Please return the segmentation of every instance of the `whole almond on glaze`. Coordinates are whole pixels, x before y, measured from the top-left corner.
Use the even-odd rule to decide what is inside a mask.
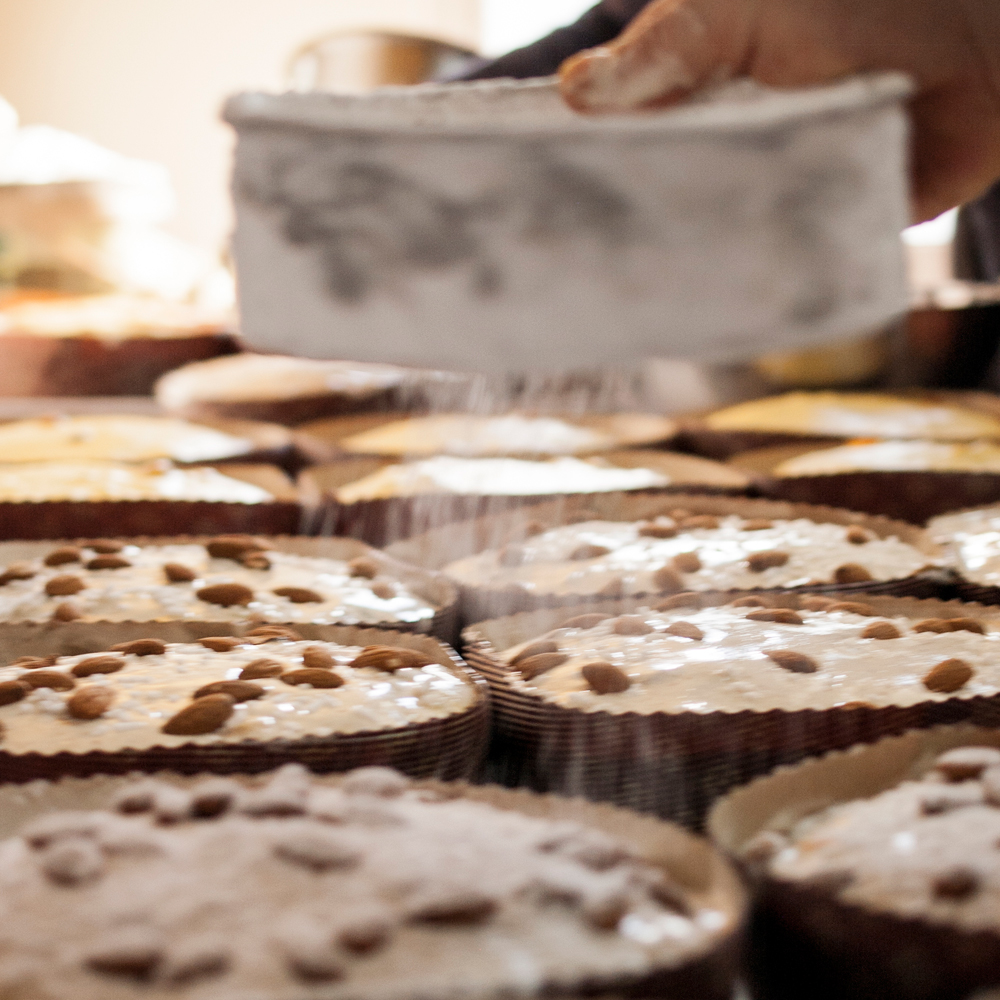
[[[42,657],[29,655],[20,657],[13,661],[10,665],[30,670],[44,668],[54,666],[57,660],[57,656],[48,656]]]
[[[53,621],[67,622],[77,620],[83,617],[83,612],[77,605],[70,601],[66,601],[59,604],[54,610],[52,616]]]
[[[581,674],[593,692],[600,695],[625,692],[630,686],[630,679],[621,669],[603,660],[585,665],[581,669]]]
[[[356,668],[372,668],[386,672],[391,672],[404,668],[417,668],[428,664],[432,662],[431,658],[415,650],[405,648],[385,646],[370,646],[364,648],[349,666]]]
[[[750,519],[743,522],[744,523],[740,526],[742,531],[758,531],[773,528],[773,521],[765,519]]]
[[[793,650],[770,650],[765,653],[774,663],[786,670],[797,673],[814,673],[819,669],[816,661],[807,655]]]
[[[216,652],[229,652],[241,644],[241,639],[231,636],[211,636],[199,639],[198,643],[206,648]]]
[[[280,679],[285,683],[293,686],[309,684],[314,688],[336,688],[342,686],[346,681],[332,670],[322,669],[301,668],[288,671],[280,675]]]
[[[239,557],[240,564],[249,569],[265,571],[272,568],[271,560],[262,552],[248,552]]]
[[[390,600],[397,595],[396,588],[391,584],[387,582],[376,582],[371,584],[371,592],[376,596],[383,600]]]
[[[887,640],[901,638],[901,633],[893,623],[886,621],[881,621],[872,623],[865,627],[860,634],[860,638],[868,638],[880,640]]]
[[[199,599],[209,603],[225,607],[249,604],[255,594],[250,588],[238,583],[222,583],[207,586],[196,591],[196,595]]]
[[[252,661],[243,668],[239,676],[239,680],[252,680],[280,676],[286,668],[279,662],[273,659],[261,658]]]
[[[74,595],[85,589],[86,585],[82,579],[74,575],[62,575],[53,577],[46,582],[45,589],[46,594],[50,596],[69,596]]]
[[[380,566],[376,560],[367,556],[360,556],[350,560],[347,564],[348,572],[351,577],[358,577],[371,579],[377,576],[380,570]]]
[[[257,551],[268,551],[272,546],[264,539],[248,535],[221,535],[209,540],[205,546],[210,556],[214,558],[224,558],[238,561],[245,553]]]
[[[600,558],[609,554],[611,550],[604,546],[593,544],[584,544],[579,546],[570,554],[569,559],[576,561],[582,561]]]
[[[154,638],[140,638],[115,645],[111,647],[111,651],[138,656],[161,655],[166,652],[166,645],[162,640]]]
[[[606,599],[618,599],[624,596],[625,590],[625,584],[624,579],[620,576],[613,576],[596,592],[595,596]]]
[[[565,628],[587,630],[608,619],[613,616],[605,613],[595,612],[575,616],[563,622],[557,627],[561,629]]]
[[[53,670],[36,670],[21,676],[17,680],[26,684],[33,689],[42,688],[47,688],[57,691],[71,690],[76,686],[74,678],[68,674]]]
[[[670,564],[661,567],[652,573],[652,584],[659,593],[667,593],[683,591],[684,583],[679,571],[674,565]]]
[[[335,665],[335,660],[332,654],[327,650],[319,646],[310,646],[302,651],[302,661],[304,666],[311,669],[332,669]]]
[[[192,696],[193,699],[199,699],[210,695],[219,694],[229,695],[238,703],[254,700],[265,694],[265,688],[243,679],[237,680],[222,680],[208,683],[196,690]]]
[[[672,563],[675,568],[682,573],[695,573],[703,567],[701,561],[696,552],[689,552],[687,553],[681,553],[673,557]]]
[[[701,629],[692,623],[684,621],[679,621],[673,623],[665,629],[665,633],[697,641],[704,639],[704,634]]]
[[[46,555],[43,561],[46,566],[53,567],[81,561],[82,557],[82,552],[80,548],[72,546],[65,546],[56,549]]]
[[[0,682],[0,706],[14,703],[23,699],[32,689],[30,685],[19,680],[12,680]]]
[[[681,522],[680,526],[684,531],[697,530],[713,530],[719,528],[719,519],[712,515],[694,515],[684,518]]]
[[[859,545],[865,544],[871,540],[871,535],[863,528],[856,526],[852,526],[846,533],[846,539],[850,544]]]
[[[303,637],[294,630],[287,626],[272,624],[266,624],[255,628],[247,632],[245,638],[259,640],[265,642],[275,640],[301,641]]]
[[[39,572],[27,562],[20,561],[9,564],[0,576],[0,586],[3,586],[12,581],[32,579]]]
[[[560,665],[569,659],[567,654],[559,652],[551,652],[534,655],[519,661],[516,666],[523,677],[528,680],[532,679]]]
[[[862,616],[870,617],[874,617],[876,613],[875,609],[869,604],[862,602],[838,602],[831,603],[825,610],[830,613],[841,612],[850,613]]]
[[[273,589],[273,593],[278,596],[283,597],[296,604],[313,603],[321,603],[324,597],[309,588],[289,586]]]
[[[173,562],[164,564],[163,569],[168,582],[173,583],[190,582],[196,579],[197,575],[193,569],[182,564]]]
[[[132,563],[127,559],[119,555],[114,554],[98,555],[86,563],[84,568],[95,571],[118,569],[132,567]]]
[[[815,595],[802,598],[799,603],[803,610],[814,611],[827,611],[838,602],[831,598]]]
[[[1000,752],[996,748],[983,746],[964,746],[947,751],[940,755],[935,762],[934,769],[940,773],[950,782],[958,782],[980,778],[985,770],[1000,766]]]
[[[742,607],[765,608],[770,606],[767,600],[757,596],[744,596],[736,599],[730,602],[730,606],[735,608]]]
[[[74,676],[82,678],[97,674],[108,674],[118,672],[126,666],[125,662],[120,656],[100,655],[87,658],[80,661],[71,668],[71,672]]]
[[[640,525],[637,532],[640,537],[644,537],[660,539],[667,539],[675,537],[678,533],[678,529],[676,524],[671,524],[652,522],[648,522]]]
[[[917,622],[913,627],[913,631],[919,633],[927,632],[943,634],[951,631],[951,627],[946,620],[939,618],[929,618]]]
[[[870,572],[864,567],[855,563],[847,563],[837,567],[834,573],[834,581],[838,584],[851,584],[856,583],[869,582],[874,579]]]
[[[979,620],[969,617],[960,617],[958,618],[948,619],[947,622],[950,631],[966,631],[978,634],[985,634],[985,629],[983,625]]]
[[[201,735],[213,732],[220,728],[233,714],[235,702],[233,698],[225,694],[212,694],[194,701],[171,717],[161,728],[162,732],[169,735],[186,736]]]
[[[702,597],[697,592],[685,591],[663,599],[657,602],[653,605],[653,609],[659,611],[665,611],[680,608],[689,608],[700,609],[702,606]]]
[[[973,677],[974,672],[971,666],[963,660],[956,658],[949,658],[938,663],[927,672],[923,678],[923,684],[927,689],[936,693],[952,693],[962,688]]]
[[[798,613],[791,609],[782,608],[754,610],[747,614],[747,619],[751,621],[801,625],[805,622]]]
[[[99,554],[114,554],[123,550],[125,546],[125,542],[111,539],[98,539],[87,543],[86,547]]]
[[[638,636],[652,633],[654,630],[653,626],[649,625],[641,615],[624,615],[617,618],[612,625],[612,630],[615,634],[622,635],[631,635]]]
[[[784,551],[773,550],[753,553],[748,556],[746,562],[751,572],[761,573],[768,569],[784,566],[789,561],[790,555]]]
[[[96,685],[90,685],[77,689],[67,702],[67,711],[74,718],[85,720],[96,719],[103,715],[114,702],[116,695],[115,691],[107,687]]]
[[[509,660],[509,665],[516,665],[523,660],[542,654],[558,652],[559,648],[557,643],[553,640],[540,640],[535,642],[531,643]]]

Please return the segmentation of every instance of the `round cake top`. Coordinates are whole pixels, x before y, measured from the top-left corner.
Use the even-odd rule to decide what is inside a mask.
[[[1000,868],[997,847],[1000,837],[1000,749],[969,745],[944,752],[921,780],[907,781],[872,797],[838,804],[803,818],[788,831],[767,830],[744,846],[746,860],[767,867],[776,878],[825,886],[843,902],[909,919],[922,919],[967,930],[1000,931]]]
[[[205,544],[191,542],[145,545],[105,539],[79,545],[58,545],[42,557],[10,564],[0,576],[0,620],[169,621],[247,621],[338,623],[418,622],[432,619],[438,607],[401,580],[383,561],[364,555],[348,559],[307,555],[277,550],[267,539],[232,534],[208,540]]]
[[[0,502],[33,502],[176,501],[254,504],[272,502],[277,497],[261,487],[207,466],[176,468],[168,460],[159,459],[148,462],[132,464],[110,461],[90,460],[12,463],[0,464]]]
[[[727,606],[701,607],[696,594],[666,599],[663,610],[644,608],[618,616],[581,610],[556,628],[503,651],[499,657],[510,666],[509,683],[513,689],[563,707],[587,712],[682,713],[797,711],[866,706],[910,705],[956,697],[995,697],[1000,691],[1000,633],[986,631],[981,621],[970,617],[916,619],[878,617],[870,604],[822,597],[805,598],[803,610],[768,607],[762,598],[742,598]]]
[[[150,780],[127,783],[107,810],[46,812],[0,845],[0,949],[12,959],[0,972],[33,995],[129,1000],[134,997],[297,1000],[305,996],[407,1000],[415,996],[447,996],[457,1000],[542,994],[549,987],[631,982],[703,955],[736,929],[733,914],[713,907],[643,857],[631,842],[575,822],[550,820],[419,790],[396,772],[371,767],[350,773],[336,786],[315,782],[297,765],[289,765],[255,787],[219,778],[178,786]]]
[[[0,669],[0,748],[9,753],[86,753],[252,741],[287,740],[402,728],[471,709],[479,697],[471,677],[421,651],[390,646],[347,646],[325,641],[306,641],[286,626],[261,626],[242,638],[226,636],[208,637],[196,643],[166,643],[153,637],[123,642],[106,651],[72,656],[26,656]]]
[[[944,440],[971,440],[981,437],[1000,438],[1000,420],[968,408],[931,401],[925,401],[872,393],[796,392],[743,403],[714,412],[704,419],[708,427],[720,431],[752,431],[840,437],[921,438]]]
[[[942,441],[910,440],[891,440],[887,441],[852,443],[833,448],[814,451],[787,459],[772,469],[775,476],[788,477],[848,474],[856,472],[886,472],[905,471],[928,472],[967,472],[1000,473],[1000,445],[987,441],[953,443]]]
[[[578,594],[614,597],[631,594],[738,589],[799,587],[809,584],[850,583],[906,578],[929,563],[927,554],[894,536],[880,538],[864,528],[806,520],[772,520],[739,516],[694,515],[677,509],[671,515],[640,522],[588,521],[546,530],[503,548],[488,550],[448,564],[443,571],[463,585],[492,589],[519,588],[529,594]]]
[[[0,462],[9,463],[43,461],[107,461],[138,462],[162,458],[183,462],[198,462],[225,459],[249,453],[255,447],[252,441],[208,427],[176,419],[135,414],[100,414],[29,419],[0,423]]]
[[[326,361],[287,356],[241,353],[190,364],[164,375],[156,385],[156,398],[166,411],[181,411],[192,404],[200,402],[248,402],[262,400],[286,400],[333,394],[359,398],[401,384],[406,375],[406,370],[392,366],[343,361]]]
[[[1000,586],[1000,507],[995,506],[939,516],[928,522],[928,533],[932,539],[945,547],[954,566],[967,580],[987,586]]]

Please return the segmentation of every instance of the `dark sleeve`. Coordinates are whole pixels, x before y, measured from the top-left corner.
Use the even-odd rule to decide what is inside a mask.
[[[956,275],[967,280],[993,282],[1000,280],[1000,183],[977,200],[962,207],[959,214],[958,231],[956,235]]]
[[[617,36],[628,23],[646,4],[649,0],[605,0],[588,11],[574,24],[557,30],[537,42],[485,63],[480,63],[455,79],[471,80],[504,77],[519,79],[554,74],[564,59],[582,50],[606,43]]]

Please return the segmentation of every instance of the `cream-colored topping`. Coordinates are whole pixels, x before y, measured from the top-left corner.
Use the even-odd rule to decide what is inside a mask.
[[[70,601],[84,620],[129,621],[242,621],[252,618],[273,622],[353,623],[416,622],[432,618],[437,609],[402,583],[383,574],[370,579],[351,575],[346,561],[275,551],[266,552],[270,569],[252,569],[229,559],[211,558],[204,547],[195,543],[158,546],[127,546],[118,554],[132,565],[123,568],[87,570],[84,565],[98,554],[90,549],[83,550],[83,561],[46,567],[40,559],[28,564],[38,574],[27,580],[15,579],[0,587],[0,620],[48,620],[61,602]],[[226,607],[197,598],[197,591],[209,585],[238,582],[255,592],[249,604]],[[85,588],[69,596],[47,596],[46,585],[55,576],[74,575],[85,583]],[[287,586],[311,589],[321,600],[297,604],[273,591]],[[195,572],[195,579],[189,582],[168,583],[164,569],[166,563],[176,563]],[[391,588],[383,598],[372,591],[372,584]]]
[[[165,410],[178,410],[199,401],[248,402],[263,400],[286,400],[330,394],[360,397],[401,384],[405,371],[391,366],[372,365],[343,361],[322,361],[302,358],[245,353],[217,358],[188,365],[167,374],[157,383],[156,398]]]
[[[663,869],[639,858],[630,842],[578,824],[537,818],[466,800],[430,801],[398,775],[373,768],[352,773],[339,789],[311,783],[300,767],[286,767],[262,790],[244,791],[224,778],[196,784],[192,792],[152,781],[134,783],[134,801],[152,808],[135,815],[106,811],[48,812],[0,845],[0,950],[6,957],[3,983],[8,1000],[61,997],[125,1000],[182,997],[203,1000],[274,1000],[441,997],[469,1000],[543,995],[555,982],[565,989],[630,980],[710,954],[715,944],[734,932],[733,918],[677,885]],[[125,953],[146,962],[144,977],[115,971],[107,956]],[[206,796],[225,810],[218,818],[190,820],[184,814]],[[660,885],[680,899],[676,908],[656,900]],[[253,812],[268,801],[285,806],[286,815]]]
[[[133,462],[164,458],[182,462],[212,461],[245,454],[254,448],[251,441],[182,420],[133,414],[103,414],[88,416],[65,416],[21,420],[0,424],[0,463],[47,461],[103,460]]]
[[[299,642],[280,640],[258,645],[248,643],[228,652],[214,652],[198,644],[169,644],[166,653],[142,656],[115,654],[125,661],[125,667],[111,674],[95,674],[77,681],[74,689],[64,692],[39,687],[18,702],[0,707],[3,736],[0,747],[8,753],[118,751],[123,749],[254,740],[289,739],[398,728],[468,710],[477,697],[471,680],[437,663],[388,673],[369,667],[357,669],[348,666],[362,649],[315,641]],[[216,731],[198,736],[175,736],[160,732],[165,722],[192,702],[193,693],[208,683],[237,679],[245,665],[262,658],[277,661],[287,672],[303,668],[302,655],[308,647],[328,651],[335,661],[334,672],[346,682],[339,688],[316,688],[289,684],[276,677],[253,679],[266,693],[237,706],[232,716]],[[112,706],[98,719],[79,720],[68,715],[67,703],[73,695],[91,684],[114,691]],[[50,669],[71,676],[72,666],[96,654],[60,658]],[[12,665],[0,669],[0,682],[14,680],[34,672]]]
[[[229,328],[233,319],[227,312],[149,298],[124,295],[96,295],[19,302],[0,309],[0,334],[27,334],[56,338],[83,336],[94,336],[111,340],[122,340],[135,337],[176,338],[216,332]]]
[[[134,465],[106,461],[40,462],[0,465],[0,502],[74,501],[79,502],[165,500],[175,501],[242,503],[252,504],[273,501],[274,497],[262,488],[226,475],[211,467],[175,468],[162,459]]]
[[[849,543],[845,526],[806,520],[778,521],[764,530],[746,530],[744,517],[730,516],[720,519],[719,527],[682,530],[673,538],[642,537],[639,523],[594,521],[560,527],[527,539],[518,549],[519,565],[502,565],[502,561],[512,562],[510,549],[485,551],[447,565],[444,572],[464,585],[495,589],[516,586],[531,594],[595,594],[619,582],[624,594],[662,592],[653,575],[681,554],[696,552],[702,568],[680,573],[684,589],[697,590],[793,587],[817,582],[830,583],[838,566],[860,564],[875,581],[908,577],[930,562],[926,555],[896,537],[874,538],[861,545]],[[752,554],[776,551],[789,555],[786,563],[754,572],[746,561]],[[585,544],[611,550],[592,558],[571,558]]]
[[[535,454],[542,455],[558,455],[611,449],[617,442],[616,436],[608,432],[581,426],[553,417],[531,417],[515,414],[494,417],[457,414],[442,414],[395,421],[342,439],[339,443],[345,450],[357,453],[394,455],[425,455],[446,454],[467,457]]]
[[[966,579],[975,583],[992,586],[1000,586],[1000,507],[992,507],[938,517],[928,522],[928,531],[933,540],[947,547],[953,564]]]
[[[668,485],[671,479],[667,475],[643,468],[626,469],[604,466],[569,457],[540,461],[498,458],[464,458],[438,456],[416,462],[391,465],[337,490],[335,499],[344,504],[370,499],[443,493],[456,494],[516,496],[588,493],[641,489]]]
[[[977,779],[945,784],[934,771],[922,781],[910,781],[868,799],[852,801],[826,809],[803,820],[791,831],[791,843],[773,857],[770,870],[780,879],[822,881],[826,875],[840,900],[906,918],[915,918],[970,929],[997,931],[1000,906],[1000,867],[995,860],[1000,839],[1000,808],[984,800],[984,789]],[[962,873],[963,879],[956,883],[955,873]],[[937,889],[940,880],[946,891]]]
[[[1000,437],[1000,421],[972,410],[943,404],[868,393],[798,392],[740,404],[715,412],[706,418],[707,425],[714,430],[755,431],[852,437],[923,438],[945,440],[971,440],[981,437]]]
[[[617,635],[612,618],[589,629],[559,628],[546,634],[568,658],[563,664],[528,681],[512,670],[510,686],[562,707],[615,713],[692,712],[698,713],[782,710],[827,709],[857,701],[875,706],[910,705],[956,697],[995,697],[1000,691],[1000,634],[914,632],[912,620],[891,619],[901,636],[892,640],[860,637],[863,630],[881,619],[844,612],[798,612],[804,624],[756,621],[746,616],[758,609],[725,607],[654,612],[647,608],[633,612],[654,630],[644,635]],[[930,692],[921,680],[935,664],[957,656],[974,669],[973,679],[953,695]],[[622,693],[595,694],[580,673],[585,664],[604,661],[626,672],[632,685]],[[818,667],[814,673],[798,673],[781,667],[766,655],[771,650],[789,650],[809,656]],[[700,640],[673,635],[663,631],[675,622],[689,622],[704,634]],[[502,659],[511,660],[528,642],[502,652]]]
[[[955,443],[916,440],[908,441],[895,440],[849,445],[807,453],[784,461],[774,469],[774,474],[783,477],[825,475],[857,472],[934,471],[1000,472],[1000,446],[987,441]]]

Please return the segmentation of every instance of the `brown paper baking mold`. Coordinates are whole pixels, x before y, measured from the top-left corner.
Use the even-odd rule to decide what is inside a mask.
[[[674,825],[614,807],[527,791],[420,778],[414,781],[415,789],[439,798],[465,798],[501,809],[557,822],[578,823],[630,843],[641,859],[659,868],[686,891],[695,907],[713,910],[723,917],[703,948],[694,951],[680,964],[665,965],[648,975],[605,982],[556,981],[544,983],[526,996],[562,998],[566,1000],[644,998],[663,1000],[730,1000],[742,956],[742,941],[748,910],[746,891],[733,865],[703,838],[696,837]],[[117,793],[133,779],[127,777],[99,775],[84,778],[70,777],[24,785],[0,786],[0,840],[13,836],[25,825],[46,812],[57,810],[89,810],[107,808]],[[185,788],[199,778],[161,771],[155,778]],[[260,787],[267,778],[262,776],[237,776],[238,782],[251,789]],[[335,786],[340,778],[334,774],[313,777],[317,784]]]
[[[986,987],[1000,985],[1000,932],[974,932],[917,918],[909,919],[837,899],[832,893],[774,877],[756,867],[749,870],[756,899],[754,926],[754,975],[763,996],[777,1000],[799,1000],[806,996],[827,1000],[958,1000]],[[1000,730],[962,723],[888,737],[875,744],[839,751],[774,772],[730,793],[713,807],[707,829],[718,846],[733,858],[756,833],[769,829],[788,830],[801,818],[836,804],[874,795],[926,773],[939,753],[963,745],[1000,746]]]
[[[0,782],[20,783],[69,775],[116,774],[167,769],[189,774],[205,771],[219,774],[254,773],[297,761],[320,773],[376,764],[393,767],[414,777],[467,778],[474,773],[486,748],[490,721],[489,697],[486,682],[461,659],[451,647],[433,637],[374,628],[344,626],[296,625],[292,628],[305,639],[336,642],[342,645],[388,645],[416,649],[467,678],[476,690],[475,704],[462,712],[402,727],[318,737],[227,743],[129,748],[114,752],[10,754],[4,751],[0,740]],[[19,655],[71,655],[108,650],[113,644],[147,636],[170,642],[192,642],[206,635],[242,635],[252,627],[199,622],[169,622],[165,623],[98,623],[49,629],[28,623],[0,625],[0,647],[7,662]]]
[[[499,516],[531,507],[541,502],[578,502],[600,494],[587,493],[516,496],[494,496],[470,494],[430,494],[371,499],[342,504],[335,495],[339,488],[400,461],[395,459],[367,457],[343,457],[337,461],[310,467],[301,474],[298,481],[301,494],[310,498],[311,507],[318,511],[318,532],[356,537],[377,546],[385,546],[456,522],[485,517]],[[602,453],[599,457],[611,465],[626,468],[644,467],[665,473],[674,481],[666,486],[614,495],[654,495],[697,492],[712,495],[741,496],[750,488],[750,478],[738,470],[694,456],[639,448],[630,450]]]
[[[693,514],[740,515],[749,518],[785,519],[806,518],[821,522],[862,526],[880,537],[896,536],[927,554],[928,569],[910,577],[890,581],[840,585],[836,584],[791,588],[800,592],[839,594],[871,593],[928,598],[953,595],[947,591],[952,576],[938,566],[943,553],[922,530],[913,524],[836,508],[700,494],[635,495],[618,493],[591,495],[558,503],[546,502],[511,513],[461,522],[386,547],[386,552],[405,561],[439,570],[450,562],[524,537],[529,522],[535,522],[548,528],[582,519],[605,519],[615,521],[635,521],[648,519],[681,506]],[[535,595],[518,588],[496,590],[459,584],[461,617],[464,624],[538,608],[583,606],[602,600],[598,594]],[[663,595],[633,594],[628,601],[647,601]],[[732,593],[753,594],[755,588]]]
[[[712,802],[729,789],[786,763],[914,729],[965,720],[985,725],[1000,725],[1000,697],[955,697],[908,706],[865,706],[820,710],[782,711],[616,713],[567,709],[518,689],[509,683],[511,672],[498,653],[553,629],[566,619],[566,609],[546,609],[479,623],[462,633],[465,659],[488,680],[492,691],[494,738],[487,764],[489,777],[504,784],[523,784],[541,791],[577,794],[656,814],[698,828]],[[857,594],[880,617],[977,617],[992,631],[1000,630],[1000,610],[962,603]],[[799,594],[772,592],[763,597],[771,607],[799,607]],[[608,602],[591,607],[614,615],[636,608],[636,602]],[[703,606],[723,605],[734,599],[731,593],[702,594]]]
[[[375,627],[385,630],[408,632],[427,632],[453,644],[459,635],[458,596],[456,586],[440,573],[405,563],[354,539],[336,538],[317,538],[281,535],[265,536],[264,540],[277,550],[305,556],[343,560],[365,557],[375,560],[382,568],[438,609],[432,617],[418,622],[388,622],[366,623],[346,621],[337,624]],[[0,566],[13,562],[40,558],[60,544],[87,545],[86,537],[56,541],[0,542]],[[135,545],[205,544],[211,536],[195,535],[141,536],[118,539]],[[249,613],[243,622],[225,621],[200,623],[210,630],[200,635],[232,634],[234,626],[244,625],[251,627],[262,624],[288,624],[298,629],[300,623],[260,622]],[[13,623],[26,629],[35,628],[39,634],[68,629],[85,631],[95,623],[80,622],[64,623],[47,621]],[[153,623],[108,623],[135,626],[141,630]],[[158,622],[167,626],[171,622]]]

